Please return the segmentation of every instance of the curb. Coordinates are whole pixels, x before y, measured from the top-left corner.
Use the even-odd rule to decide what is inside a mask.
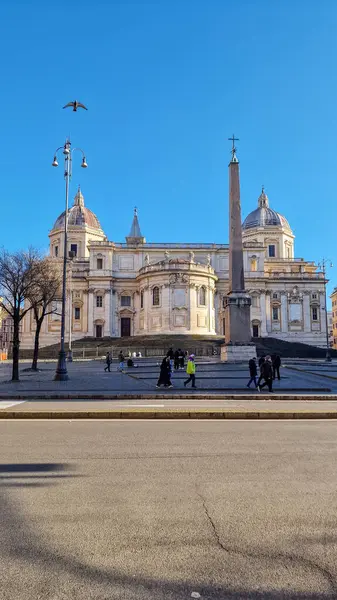
[[[37,420],[42,419],[53,420],[70,420],[101,419],[105,420],[118,419],[157,419],[155,420],[168,419],[173,420],[177,419],[206,420],[210,419],[239,420],[264,420],[268,419],[277,420],[325,419],[337,419],[337,411],[330,412],[326,411],[249,411],[245,412],[236,410],[228,411],[217,411],[197,410],[191,411],[177,410],[155,411],[151,410],[147,411],[141,410],[113,411],[96,411],[91,410],[87,411],[0,411],[0,420]]]
[[[156,393],[152,393],[148,390],[141,393],[125,393],[117,394],[91,393],[79,392],[62,394],[56,393],[37,393],[31,392],[31,394],[0,394],[0,400],[23,400],[27,401],[42,400],[125,400],[162,400],[169,398],[181,400],[195,399],[214,400],[262,400],[285,401],[289,400],[300,401],[337,401],[337,394],[333,394],[325,395],[329,390],[322,388],[319,393],[315,391],[310,394],[301,393],[300,394],[285,390],[281,393],[276,393],[262,392],[258,394],[236,393],[201,393],[176,393],[168,391],[160,394]],[[310,392],[307,388],[305,391]]]

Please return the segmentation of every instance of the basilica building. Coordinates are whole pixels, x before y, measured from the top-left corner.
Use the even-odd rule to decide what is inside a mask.
[[[130,232],[123,242],[108,241],[96,215],[86,205],[80,188],[68,213],[68,257],[66,341],[71,327],[72,340],[87,337],[111,337],[170,334],[224,335],[225,321],[224,317],[225,297],[228,291],[229,248],[227,244],[198,243],[147,243],[141,231],[136,208]],[[251,296],[251,336],[256,337],[268,336],[320,346],[325,346],[325,302],[323,273],[318,272],[314,262],[295,257],[293,233],[287,219],[271,208],[266,194],[263,188],[255,208],[243,221],[243,239],[245,284],[247,293]],[[54,302],[55,312],[45,319],[40,338],[41,346],[57,343],[60,337],[61,302]],[[65,212],[56,219],[50,234],[50,256],[61,263],[63,258]],[[31,310],[22,321],[21,348],[33,348],[35,324]]]

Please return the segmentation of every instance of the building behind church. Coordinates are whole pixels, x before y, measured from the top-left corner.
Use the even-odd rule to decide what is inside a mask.
[[[208,243],[147,243],[141,232],[136,208],[130,232],[124,243],[108,241],[97,217],[85,204],[83,194],[79,188],[68,216],[68,254],[74,257],[68,265],[66,337],[71,323],[73,340],[88,337],[111,337],[170,334],[197,334],[211,336],[224,335],[224,315],[225,297],[228,292],[228,245]],[[324,277],[314,262],[294,257],[294,235],[286,218],[271,208],[266,194],[263,188],[256,207],[243,222],[244,265],[246,288],[252,299],[251,314],[251,337],[272,337],[325,347],[325,310]],[[45,319],[41,333],[41,346],[58,343],[60,335],[61,301],[54,305],[55,312]],[[50,234],[50,255],[56,261],[62,262],[63,256],[65,212],[56,219]],[[21,337],[21,348],[33,348],[35,324],[31,310],[24,319]]]

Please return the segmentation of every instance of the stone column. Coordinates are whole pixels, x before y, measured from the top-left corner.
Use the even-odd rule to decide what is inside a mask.
[[[89,288],[88,295],[88,336],[94,336],[94,322],[93,324],[94,318],[94,299],[93,290]]]
[[[212,306],[213,300],[212,291],[210,286],[210,282],[208,281],[207,291],[208,297],[208,332],[211,333],[212,319]],[[206,299],[206,303],[207,305],[207,301]]]
[[[281,331],[285,333],[288,332],[288,301],[286,292],[281,292]]]
[[[310,293],[304,293],[303,300],[303,316],[304,328],[304,332],[310,333],[311,332],[311,328],[310,299]]]
[[[271,309],[271,301],[270,303],[271,292],[267,291],[265,296],[266,312],[266,324],[267,336],[272,330]]]
[[[110,320],[111,310],[110,306],[111,302],[111,290],[109,289],[105,290],[104,305],[104,318],[105,322],[104,331],[104,336],[111,336],[111,327]]]

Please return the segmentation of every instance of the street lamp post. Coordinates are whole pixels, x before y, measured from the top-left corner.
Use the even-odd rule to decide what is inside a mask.
[[[68,350],[68,354],[67,358],[68,362],[73,362],[72,345],[72,317],[73,317],[72,313],[73,309],[72,296],[72,262],[75,257],[75,253],[70,251],[69,254],[69,316],[69,327]]]
[[[81,167],[86,169],[87,165],[84,153],[80,148],[71,149],[71,143],[69,139],[67,139],[64,145],[58,148],[55,153],[52,166],[58,167],[57,155],[60,150],[63,150],[64,160],[65,196],[64,238],[63,257],[62,293],[61,327],[60,342],[60,347],[57,366],[54,378],[54,380],[65,381],[69,379],[66,364],[65,341],[65,319],[66,297],[67,254],[68,215],[69,193],[69,188],[72,171],[72,155],[73,151],[78,150],[82,153],[82,162]]]
[[[324,289],[325,305],[324,310],[325,308],[325,314],[326,336],[326,359],[324,359],[328,362],[331,362],[330,350],[329,339],[328,318],[327,303],[326,277],[326,267],[328,262],[330,267],[334,267],[330,259],[324,258],[323,258],[319,264],[318,262],[318,267],[322,270],[324,278]]]

